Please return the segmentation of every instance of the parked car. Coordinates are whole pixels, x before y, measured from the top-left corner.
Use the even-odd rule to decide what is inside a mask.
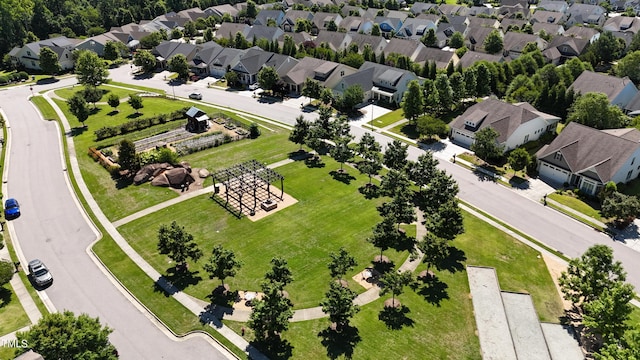
[[[198,92],[194,92],[188,95],[190,99],[202,100],[202,94]]]
[[[39,259],[36,259],[29,261],[28,266],[29,273],[34,283],[38,286],[44,286],[51,283],[53,280],[52,276],[45,264]]]
[[[19,204],[17,200],[13,198],[10,198],[5,201],[4,212],[6,220],[7,219],[12,219],[16,218],[20,216],[20,209]]]

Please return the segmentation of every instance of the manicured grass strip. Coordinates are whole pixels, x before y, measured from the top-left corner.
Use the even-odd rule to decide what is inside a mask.
[[[150,278],[124,253],[111,237],[105,236],[91,248],[94,252],[116,277],[139,301],[177,336],[182,336],[195,331],[202,331],[209,334],[240,358],[247,359],[246,354],[209,326],[201,323],[198,317],[190,312],[176,300],[168,296],[162,291],[155,288],[154,281]]]
[[[14,291],[10,284],[6,284],[0,288],[0,301],[2,301],[2,305],[0,308],[0,335],[7,334],[22,328],[30,324],[30,321]]]
[[[109,81],[109,83],[104,85],[106,86],[110,86],[111,85],[113,87],[117,86],[126,88],[139,90],[145,92],[158,93],[162,94],[166,94],[166,91],[164,90],[147,87],[117,82],[113,81]]]
[[[398,109],[391,112],[385,114],[373,120],[373,126],[380,128],[387,126],[404,119],[404,112],[402,109]],[[369,114],[369,121],[371,116]]]
[[[595,209],[591,206],[583,201],[573,196],[561,194],[555,192],[548,195],[548,199],[549,198],[556,201],[561,204],[571,208],[587,216],[595,219],[599,221],[604,222],[604,220],[601,215],[599,211]]]
[[[45,120],[60,120],[57,114],[51,105],[41,96],[35,96],[31,97],[31,101],[36,105]]]
[[[599,231],[604,232],[607,230],[601,226],[584,218],[564,209],[564,208],[558,206],[550,202],[547,202],[547,206],[548,206],[574,219],[578,221]]]

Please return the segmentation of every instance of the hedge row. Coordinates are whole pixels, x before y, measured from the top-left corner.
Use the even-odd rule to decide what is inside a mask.
[[[108,127],[104,127],[97,130],[94,133],[96,137],[96,141],[145,129],[152,126],[165,123],[171,121],[186,119],[186,112],[190,107],[186,107],[184,108],[173,112],[169,114],[162,114],[152,117],[133,120],[120,125]]]
[[[20,72],[16,72],[8,75],[4,75],[0,76],[0,84],[4,85],[12,82],[16,82],[22,80],[26,80],[30,77],[29,76],[26,72],[22,71]]]

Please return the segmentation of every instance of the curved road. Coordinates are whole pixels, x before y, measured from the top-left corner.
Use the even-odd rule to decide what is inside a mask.
[[[8,117],[10,142],[8,162],[5,174],[7,180],[5,197],[16,197],[21,203],[22,217],[11,221],[13,231],[26,259],[40,258],[48,265],[54,277],[54,282],[43,294],[60,311],[67,309],[77,313],[86,313],[99,319],[115,330],[109,338],[117,348],[122,359],[195,359],[226,359],[224,355],[214,348],[204,336],[191,337],[187,340],[175,340],[151,320],[146,312],[138,309],[103,273],[88,254],[87,247],[98,238],[93,227],[79,208],[68,182],[60,150],[60,133],[55,123],[41,120],[40,115],[28,100],[30,93],[29,87],[19,87],[0,92],[0,105]],[[73,84],[75,79],[66,79],[52,85],[34,86],[34,91]]]
[[[589,247],[595,244],[606,244],[614,249],[615,258],[621,261],[628,274],[627,281],[635,286],[636,292],[640,290],[640,253],[618,242],[614,242],[611,238],[569,217],[518,194],[516,190],[512,190],[493,182],[479,180],[477,176],[466,169],[441,159],[441,167],[453,176],[459,184],[461,199],[572,258],[578,257]],[[200,91],[203,95],[203,101],[260,115],[291,125],[295,124],[295,118],[301,114],[299,107],[279,104],[262,104],[248,96],[246,91],[243,96],[233,92],[214,89],[206,89],[206,79],[198,83],[171,87],[158,75],[151,79],[139,80],[132,78],[129,67],[122,67],[111,71],[111,78],[116,81],[166,90],[167,94],[185,97],[192,91]],[[393,139],[379,133],[374,133],[376,140],[384,146]],[[409,147],[409,159],[414,160],[423,152],[420,148]],[[358,139],[367,131],[359,126],[352,126],[351,133]],[[315,119],[317,114],[308,114],[304,115],[308,119]]]

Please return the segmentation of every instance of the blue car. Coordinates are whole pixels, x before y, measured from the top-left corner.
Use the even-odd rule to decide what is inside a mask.
[[[6,220],[7,219],[12,219],[16,218],[20,216],[20,210],[19,205],[16,199],[12,198],[10,198],[5,201],[4,212]]]

